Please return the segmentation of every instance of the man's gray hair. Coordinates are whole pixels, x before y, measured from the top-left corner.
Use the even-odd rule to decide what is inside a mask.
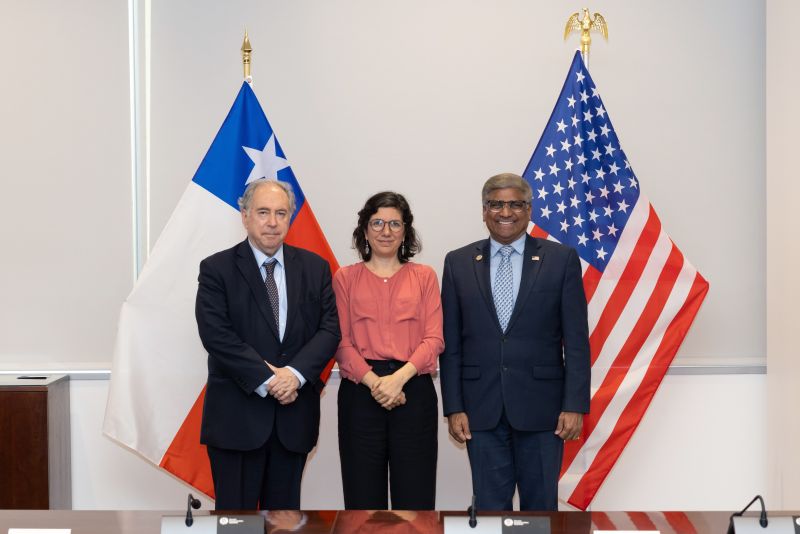
[[[253,195],[258,188],[268,184],[273,185],[281,189],[288,195],[290,211],[293,215],[296,205],[295,195],[291,184],[286,182],[264,178],[260,178],[248,184],[242,196],[238,200],[238,205],[240,209],[245,211],[249,210]]]
[[[532,189],[530,185],[525,179],[518,175],[511,173],[502,173],[489,178],[485,183],[482,190],[482,203],[485,203],[492,192],[501,189],[514,188],[520,191],[529,203],[532,199]]]

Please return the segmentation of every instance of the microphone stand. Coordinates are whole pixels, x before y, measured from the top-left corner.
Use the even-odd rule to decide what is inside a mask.
[[[735,530],[733,522],[733,517],[741,517],[748,510],[750,506],[756,502],[756,500],[760,501],[761,511],[759,519],[759,523],[762,528],[766,528],[768,524],[766,509],[763,499],[760,495],[756,495],[741,511],[731,514],[729,521],[728,534],[735,534]]]
[[[199,509],[201,505],[201,503],[199,499],[194,498],[192,494],[188,494],[187,507],[187,511],[186,516],[185,523],[187,527],[191,527],[193,523],[192,508]]]
[[[476,501],[476,497],[473,493],[471,501],[471,505],[469,506],[467,511],[469,515],[469,519],[468,523],[470,527],[474,529],[477,525],[477,512]]]

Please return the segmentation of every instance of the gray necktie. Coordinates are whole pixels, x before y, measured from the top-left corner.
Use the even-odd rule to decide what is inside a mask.
[[[504,333],[507,328],[513,309],[514,300],[513,289],[513,275],[510,257],[514,251],[513,247],[509,245],[505,245],[499,251],[502,257],[496,273],[494,289],[494,301],[498,319]]]
[[[279,329],[279,292],[274,277],[274,269],[277,263],[277,262],[274,258],[263,263],[266,271],[265,283],[269,299],[269,302],[273,313],[276,329]]]

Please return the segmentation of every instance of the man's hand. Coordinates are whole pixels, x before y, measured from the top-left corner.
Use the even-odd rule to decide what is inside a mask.
[[[464,412],[457,412],[447,416],[448,420],[449,434],[459,443],[463,443],[467,440],[471,440],[471,436],[467,414]]]
[[[298,378],[288,368],[279,368],[267,363],[275,375],[268,385],[268,393],[279,401],[283,405],[293,402],[297,397],[297,391],[300,385]]]
[[[281,399],[276,398],[281,405],[286,405],[290,404],[296,400],[298,396],[298,395],[297,391],[294,391],[294,392],[285,397]]]
[[[579,438],[581,433],[583,417],[583,414],[574,412],[562,412],[559,416],[557,427],[554,433],[564,440],[575,440]]]

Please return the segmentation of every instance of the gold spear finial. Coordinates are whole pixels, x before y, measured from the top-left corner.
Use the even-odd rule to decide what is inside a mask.
[[[251,57],[252,49],[251,45],[249,41],[247,30],[245,30],[245,34],[243,43],[241,49],[242,55],[242,59],[244,71],[244,77],[246,81],[250,82],[252,81],[251,70]]]
[[[580,31],[581,33],[580,41],[581,45],[581,51],[586,61],[588,59],[591,43],[591,37],[590,33],[592,30],[600,32],[604,39],[608,41],[608,31],[607,24],[604,18],[601,14],[597,13],[590,17],[588,8],[583,8],[583,15],[582,20],[578,12],[571,15],[566,24],[564,35],[565,41],[573,30]]]

